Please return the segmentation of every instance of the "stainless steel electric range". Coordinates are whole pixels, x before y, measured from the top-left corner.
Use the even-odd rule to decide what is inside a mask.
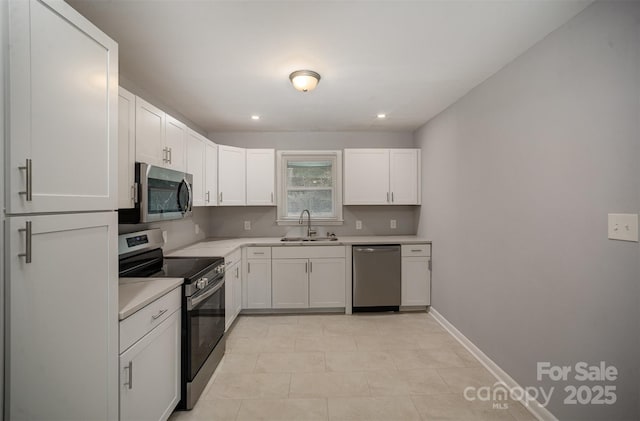
[[[152,229],[119,235],[119,277],[167,277],[184,279],[182,305],[182,340],[181,399],[177,409],[192,409],[208,382],[224,354],[225,348],[225,277],[224,257],[174,258],[164,257],[162,249],[164,242],[160,229]]]

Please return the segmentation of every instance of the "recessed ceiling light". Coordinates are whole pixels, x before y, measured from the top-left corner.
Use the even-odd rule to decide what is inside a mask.
[[[382,113],[378,113],[380,114],[377,114],[377,118],[380,119],[384,119],[386,118],[386,114]]]
[[[260,120],[260,116],[258,115],[252,115],[251,118],[253,120]]]

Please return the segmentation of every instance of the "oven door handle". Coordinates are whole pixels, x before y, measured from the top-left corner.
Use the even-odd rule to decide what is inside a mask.
[[[187,310],[190,311],[192,310],[202,302],[214,294],[221,289],[225,282],[224,280],[223,280],[210,290],[199,296],[193,299],[189,297],[187,301]]]

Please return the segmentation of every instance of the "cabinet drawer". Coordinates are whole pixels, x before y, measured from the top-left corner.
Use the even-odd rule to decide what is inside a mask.
[[[401,245],[401,254],[403,257],[416,256],[431,256],[431,244],[412,244],[410,245]]]
[[[345,258],[345,246],[283,246],[281,247],[272,247],[272,257],[275,258]]]
[[[127,349],[139,339],[158,325],[176,311],[181,308],[182,288],[178,287],[144,307],[132,315],[120,322],[120,351],[121,353]]]
[[[271,248],[269,247],[248,247],[247,250],[247,258],[252,259],[270,259],[271,257]]]
[[[241,250],[239,249],[235,251],[226,256],[225,257],[225,267],[229,267],[238,262],[240,262],[241,258]]]

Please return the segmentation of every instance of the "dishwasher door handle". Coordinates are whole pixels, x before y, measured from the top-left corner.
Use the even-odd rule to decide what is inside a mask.
[[[366,248],[355,248],[354,251],[360,253],[364,253],[385,252],[397,252],[400,250],[395,246],[391,246],[393,247],[386,247]]]

